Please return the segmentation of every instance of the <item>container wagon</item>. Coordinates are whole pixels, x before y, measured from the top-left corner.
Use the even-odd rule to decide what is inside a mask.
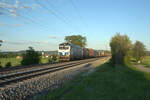
[[[96,50],[94,50],[94,57],[98,57],[98,51]]]
[[[83,57],[84,59],[89,58],[89,50],[87,48],[83,48]]]
[[[90,48],[88,48],[89,54],[90,59],[91,58],[94,57],[94,50]]]
[[[98,50],[98,57],[101,57],[101,52],[102,51]]]

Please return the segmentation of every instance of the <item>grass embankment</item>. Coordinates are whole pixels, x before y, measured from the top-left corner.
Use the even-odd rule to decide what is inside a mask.
[[[143,64],[147,66],[145,67],[150,67],[150,56],[149,56],[145,57],[145,58],[142,63]]]
[[[47,95],[38,97],[38,100],[150,100],[150,74],[138,71],[134,67],[122,66],[118,66],[115,68],[111,67],[111,65],[107,63],[104,64],[97,68],[97,70],[91,74],[87,76],[79,76],[74,80],[65,85],[64,88],[60,89],[56,89],[53,93],[48,93]]]

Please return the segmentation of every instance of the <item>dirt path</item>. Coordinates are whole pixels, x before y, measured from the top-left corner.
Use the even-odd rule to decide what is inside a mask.
[[[149,72],[150,74],[150,68],[146,67],[144,66],[146,65],[135,65],[135,67],[136,67],[142,71]]]

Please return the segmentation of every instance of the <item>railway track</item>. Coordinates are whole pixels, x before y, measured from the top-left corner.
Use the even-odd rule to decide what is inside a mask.
[[[83,60],[77,61],[63,62],[59,63],[61,62],[57,63],[49,64],[51,63],[48,64],[36,65],[23,66],[17,67],[13,67],[6,69],[4,69],[0,70],[0,76],[2,76],[8,74],[14,73],[18,73],[29,70],[38,69],[48,67],[58,66],[62,65],[60,66],[68,64],[75,63],[82,61]]]
[[[86,63],[90,62],[95,61],[100,58],[94,58],[92,59],[81,60],[79,61],[75,61],[71,63],[67,62],[69,63],[58,64],[57,66],[57,64],[52,66],[47,66],[43,68],[37,68],[33,67],[35,68],[31,70],[25,70],[20,72],[8,74],[2,75],[0,77],[0,87],[2,87],[6,85],[10,85],[9,84],[18,82],[28,79],[38,76],[53,72],[54,72],[68,68],[72,67]]]

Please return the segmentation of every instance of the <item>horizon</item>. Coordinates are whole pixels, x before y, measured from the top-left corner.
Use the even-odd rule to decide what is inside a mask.
[[[0,16],[1,16],[0,21],[0,40],[3,40],[2,46],[0,48],[1,51],[15,51],[26,50],[30,45],[37,51],[53,51],[58,49],[58,45],[64,41],[64,36],[75,35],[81,35],[87,37],[87,47],[90,48],[104,50],[110,50],[109,43],[112,36],[114,36],[119,31],[121,35],[124,34],[128,35],[133,44],[137,40],[143,42],[147,49],[147,51],[150,51],[150,38],[149,40],[150,34],[150,29],[149,31],[150,23],[150,14],[149,12],[150,8],[149,3],[150,5],[150,0],[138,0],[140,1],[134,0],[126,0],[122,1],[118,0],[92,0],[94,1],[88,0],[48,0],[44,1],[40,0],[32,0],[28,1],[22,0],[21,1],[17,0],[0,0]]]

